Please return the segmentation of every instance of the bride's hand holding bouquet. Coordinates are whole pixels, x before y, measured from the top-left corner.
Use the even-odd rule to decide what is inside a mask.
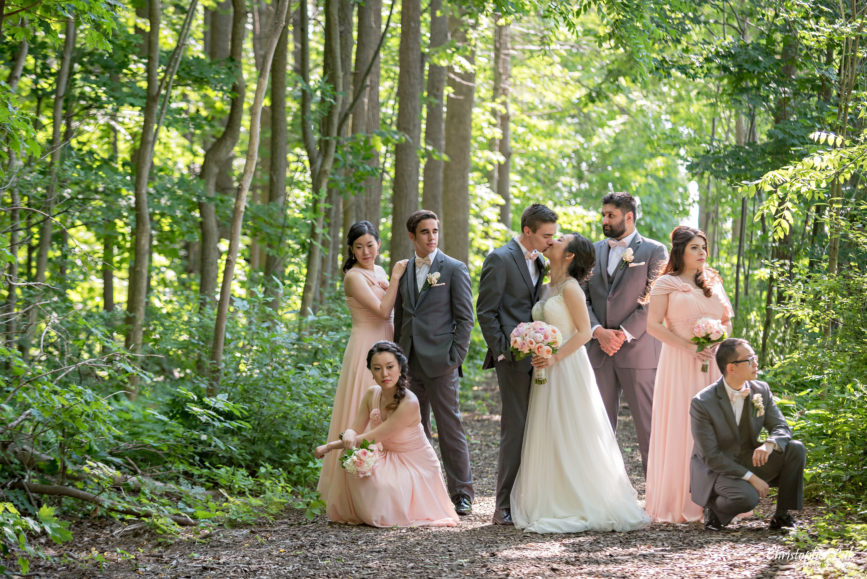
[[[562,344],[562,335],[556,327],[540,321],[520,323],[510,334],[510,349],[515,360],[519,360],[529,355],[533,356],[532,364],[536,369],[534,383],[543,384],[547,382],[545,367],[549,366],[552,358]]]

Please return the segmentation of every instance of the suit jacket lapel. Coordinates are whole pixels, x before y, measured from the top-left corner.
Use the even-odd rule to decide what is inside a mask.
[[[608,278],[608,260],[610,249],[607,243],[607,240],[603,240],[601,249],[598,261],[600,270],[598,278],[602,280],[603,286],[607,293],[610,289],[610,286]]]
[[[744,412],[748,412],[751,441],[755,441],[759,432],[761,431],[763,419],[757,416],[757,413],[755,407],[752,402],[752,396],[757,393],[752,386],[752,382],[748,380],[747,384],[750,389],[750,395],[744,402]]]
[[[409,262],[407,266],[409,270],[409,275],[404,275],[401,281],[402,283],[405,278],[407,283],[406,288],[406,293],[410,304],[415,310],[417,299],[417,283],[416,274],[415,259],[414,257],[409,260]]]
[[[511,252],[520,273],[532,295],[535,297],[536,292],[536,288],[532,282],[523,251],[519,243],[513,239],[512,242]]]
[[[441,270],[442,265],[445,261],[441,250],[437,250],[436,257],[429,267],[428,274],[431,274]],[[419,307],[421,303],[431,290],[431,286],[421,289],[415,305]]]
[[[716,384],[715,391],[720,410],[724,415],[729,426],[737,436],[738,426],[735,420],[734,412],[722,377]],[[746,404],[743,411],[747,410]]]
[[[611,285],[612,291],[622,278],[628,268],[628,264],[619,263],[615,270]],[[628,247],[633,250],[633,255],[636,255],[641,242],[641,238],[640,234],[636,234]],[[607,262],[606,264],[606,275],[607,273]]]

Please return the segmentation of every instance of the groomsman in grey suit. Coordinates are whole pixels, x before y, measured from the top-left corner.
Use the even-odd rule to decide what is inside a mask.
[[[450,496],[459,515],[471,514],[474,493],[467,438],[460,416],[459,403],[459,378],[462,374],[461,366],[469,348],[470,334],[474,324],[471,281],[466,265],[446,255],[438,249],[439,223],[437,214],[422,209],[410,215],[407,221],[407,231],[416,251],[407,266],[407,272],[401,278],[394,311],[394,339],[405,352],[409,361],[410,387],[419,400],[422,423],[427,437],[432,440],[430,414],[432,408],[437,427],[439,442]]]
[[[769,524],[771,530],[795,527],[796,523],[787,510],[801,510],[803,497],[803,474],[806,452],[804,446],[792,437],[792,432],[774,401],[767,383],[756,380],[758,367],[757,356],[746,340],[731,338],[720,343],[716,353],[716,361],[722,373],[720,380],[704,389],[692,399],[690,410],[691,426],[694,442],[694,448],[690,466],[690,486],[692,501],[705,507],[705,528],[716,532],[729,523],[737,514],[750,511],[757,505],[759,498],[767,496],[770,485],[779,487],[776,510]],[[764,427],[768,436],[760,444],[758,437]]]
[[[590,317],[592,339],[587,345],[587,351],[612,428],[616,431],[621,394],[625,395],[635,424],[643,466],[646,473],[649,446],[654,382],[662,344],[646,332],[648,306],[642,303],[651,283],[667,260],[666,249],[662,244],[639,234],[635,227],[637,216],[637,201],[629,193],[615,192],[606,195],[602,200],[603,233],[608,239],[595,243],[596,261],[592,275],[584,290]]]
[[[510,495],[521,461],[521,452],[530,392],[532,369],[529,357],[515,361],[510,350],[510,334],[519,323],[531,321],[531,312],[543,282],[546,263],[540,253],[552,245],[557,231],[557,214],[543,205],[533,204],[524,211],[521,218],[521,234],[502,247],[494,250],[485,259],[480,278],[477,303],[477,315],[488,349],[483,369],[496,368],[502,408],[496,501],[493,523],[501,525],[511,525]]]

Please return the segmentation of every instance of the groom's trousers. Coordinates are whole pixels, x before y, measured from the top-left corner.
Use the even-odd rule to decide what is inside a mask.
[[[496,510],[510,509],[510,494],[521,463],[521,455],[530,394],[532,368],[528,357],[519,361],[502,360],[496,363],[496,370],[501,401],[501,430],[498,460],[498,476],[496,494]]]
[[[433,411],[449,495],[453,500],[458,495],[465,495],[472,501],[474,497],[474,492],[467,437],[461,421],[459,405],[459,374],[457,368],[442,376],[434,377],[426,376],[417,361],[411,356],[410,363],[410,380],[409,387],[419,400],[422,425],[426,435],[432,443],[431,419],[429,414]]]
[[[752,453],[739,457],[738,461],[756,475],[773,487],[778,487],[777,511],[802,509],[803,493],[803,474],[806,456],[805,446],[797,440],[789,440],[783,452],[775,451],[770,454],[765,465],[754,468],[751,463]],[[727,524],[738,514],[750,511],[758,504],[759,498],[758,492],[748,481],[738,478],[720,475],[715,482],[709,506],[716,514],[723,525]]]

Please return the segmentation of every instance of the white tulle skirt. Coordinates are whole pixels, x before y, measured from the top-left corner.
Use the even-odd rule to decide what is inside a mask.
[[[529,532],[544,533],[567,533],[587,531],[625,531],[638,529],[647,525],[651,520],[637,501],[637,495],[628,478],[620,451],[606,413],[585,348],[547,369],[547,384],[532,386],[522,452],[521,464],[511,495],[511,512],[516,527]]]

